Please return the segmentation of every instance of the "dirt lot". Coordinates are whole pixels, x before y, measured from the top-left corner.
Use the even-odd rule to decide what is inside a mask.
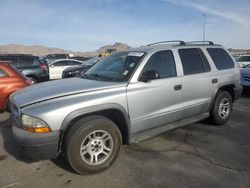
[[[55,160],[48,160],[35,162],[24,156],[21,147],[14,141],[12,136],[8,113],[4,113],[0,114],[0,187],[87,187],[168,187],[250,187],[250,95],[245,95],[235,104],[233,114],[231,120],[225,125],[220,127],[216,126],[212,126],[205,122],[197,123],[162,134],[154,138],[141,143],[123,147],[117,161],[111,168],[100,174],[88,176],[81,176],[74,173],[62,158]]]

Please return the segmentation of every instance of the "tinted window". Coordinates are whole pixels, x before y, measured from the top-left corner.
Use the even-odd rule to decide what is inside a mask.
[[[16,57],[9,57],[5,56],[7,57],[0,57],[0,60],[3,61],[7,61],[12,62],[10,63],[16,67],[21,67],[21,65],[19,63],[19,59]]]
[[[219,48],[207,48],[207,50],[213,60],[213,61],[215,65],[218,70],[229,69],[234,67],[234,63],[232,59],[228,53],[223,49]]]
[[[202,59],[205,72],[210,72],[211,70],[209,63],[205,55],[201,49],[198,49],[199,53],[200,53],[201,59]]]
[[[1,69],[0,70],[0,77],[4,77],[8,75]]]
[[[39,59],[38,58],[30,57],[21,57],[20,59],[20,63],[21,63],[23,67],[38,66],[39,64]]]
[[[176,76],[176,68],[174,58],[172,52],[169,50],[165,51],[160,51],[153,54],[148,61],[143,70],[143,72],[150,71],[157,71],[158,75],[159,73],[160,78],[165,78],[172,77]]]
[[[69,66],[69,64],[70,66],[69,61],[59,61],[53,64],[55,66]]]
[[[250,56],[242,56],[240,57],[239,57],[238,61],[241,62],[246,62],[250,61]]]
[[[75,61],[69,61],[69,65],[81,65],[82,63]]]
[[[178,49],[179,53],[182,63],[184,74],[185,75],[195,74],[205,72],[205,70],[200,53],[199,53],[198,49],[194,48],[190,49]]]

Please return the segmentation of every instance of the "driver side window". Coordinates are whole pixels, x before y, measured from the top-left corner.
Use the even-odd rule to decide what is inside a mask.
[[[158,73],[160,79],[161,78],[165,78],[176,77],[177,73],[176,72],[176,68],[174,59],[172,51],[168,50],[163,50],[165,51],[159,51],[155,53],[150,57],[148,61],[144,67],[142,74],[143,74],[146,72],[153,71]]]

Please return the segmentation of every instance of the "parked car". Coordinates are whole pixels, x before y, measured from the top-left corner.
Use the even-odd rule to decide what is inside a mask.
[[[11,65],[9,64],[5,64],[9,62],[1,62],[0,65],[0,111],[4,111],[9,105],[9,98],[10,94],[27,86],[31,85],[31,81],[27,78],[25,77],[19,72]]]
[[[70,57],[70,55],[68,54],[47,54],[49,55],[40,56],[40,59],[42,63],[50,63],[56,60],[61,59],[69,59]]]
[[[250,90],[250,65],[245,66],[243,69],[239,70],[241,71],[241,80],[240,82],[243,88],[243,92],[247,92],[245,91]]]
[[[62,153],[66,156],[71,167],[80,174],[89,173],[96,173],[108,168],[116,159],[122,144],[136,143],[142,140],[147,139],[165,131],[179,127],[208,118],[216,125],[221,125],[227,122],[232,114],[233,102],[240,97],[242,90],[240,84],[240,76],[238,67],[225,48],[211,42],[207,44],[203,42],[195,44],[180,41],[171,43],[165,42],[152,44],[145,47],[138,48],[112,54],[88,70],[83,77],[65,79],[46,83],[39,86],[35,85],[11,96],[12,128],[15,138],[26,148],[26,152],[40,157],[53,158]]]
[[[31,55],[17,54],[10,54],[6,55],[0,55],[0,61],[7,61],[11,64],[19,71],[27,77],[31,79],[33,83],[48,81],[49,79],[48,69],[47,69],[46,65],[40,62],[39,57]]]
[[[250,55],[241,55],[237,60],[238,63],[240,68],[242,68],[250,64]]]
[[[81,61],[70,59],[59,59],[61,60],[56,60],[53,62],[48,64],[49,70],[49,75],[51,80],[56,79],[60,79],[62,78],[62,74],[65,69],[69,67],[71,67],[77,65],[81,65],[84,63]]]
[[[68,78],[73,77],[80,76],[90,68],[102,59],[103,58],[98,57],[94,57],[86,61],[84,61],[82,65],[78,65],[66,68],[63,72],[62,74],[62,78]]]

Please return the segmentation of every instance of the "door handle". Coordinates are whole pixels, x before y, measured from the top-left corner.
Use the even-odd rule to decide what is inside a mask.
[[[218,79],[216,78],[214,79],[212,79],[212,84],[216,84],[218,81]]]
[[[182,89],[182,85],[175,85],[174,88],[174,90],[181,90]]]

